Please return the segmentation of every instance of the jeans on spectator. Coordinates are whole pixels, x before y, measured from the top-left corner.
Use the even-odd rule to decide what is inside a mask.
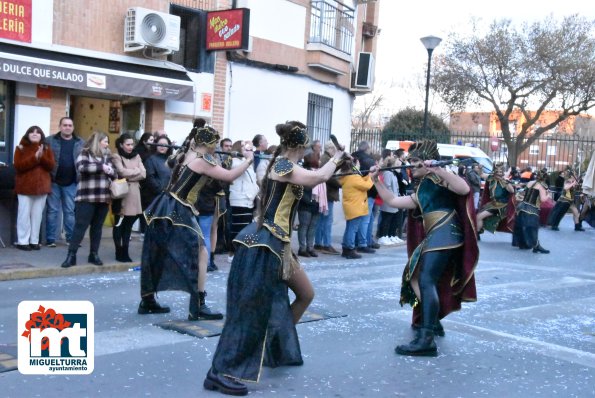
[[[299,223],[298,232],[299,249],[303,251],[304,250],[312,250],[313,248],[315,235],[320,214],[317,209],[303,210],[298,210]]]
[[[74,228],[69,245],[69,251],[77,252],[79,245],[83,239],[87,228],[89,228],[90,246],[90,252],[94,252],[97,253],[101,242],[103,224],[108,213],[109,207],[109,203],[80,202],[76,202],[75,207],[75,223]]]
[[[318,221],[318,225],[316,231],[315,244],[320,246],[325,247],[331,246],[332,240],[332,234],[333,214],[334,202],[328,201],[328,213],[324,214],[320,213],[320,217]]]
[[[61,229],[58,224],[58,215],[61,209],[66,241],[70,241],[72,236],[75,223],[75,199],[77,188],[77,183],[66,186],[62,186],[52,182],[52,192],[48,195],[47,200],[46,231],[46,243],[54,243],[60,235]]]
[[[344,249],[355,249],[356,245],[356,235],[359,242],[364,242],[363,245],[359,244],[360,247],[365,247],[366,238],[362,226],[364,222],[369,216],[365,215],[350,220],[346,220],[345,232],[344,232],[342,245]]]
[[[200,215],[196,217],[203,235],[204,239],[205,246],[207,250],[207,253],[211,253],[211,242],[210,238],[211,234],[211,228],[213,220],[213,214],[209,215]]]
[[[367,225],[366,240],[367,244],[371,246],[374,242],[374,238],[373,231],[376,215],[377,216],[379,208],[375,203],[375,198],[368,198],[368,211],[369,221]],[[362,247],[362,245],[359,246]]]
[[[360,240],[359,235],[356,238],[356,245],[359,247],[364,247],[370,245],[374,242],[373,237],[374,213],[374,198],[367,198],[368,208],[368,213],[365,217],[360,228],[362,229],[362,233],[364,237],[363,241]]]

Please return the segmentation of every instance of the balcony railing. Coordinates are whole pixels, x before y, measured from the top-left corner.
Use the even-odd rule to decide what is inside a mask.
[[[354,34],[354,10],[346,5],[338,1],[328,0],[313,0],[311,3],[311,25],[309,43],[318,43],[326,45],[351,56]]]

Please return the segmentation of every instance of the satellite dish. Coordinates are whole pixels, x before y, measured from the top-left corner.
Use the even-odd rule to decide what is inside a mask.
[[[161,16],[154,13],[150,13],[145,15],[141,23],[141,35],[144,40],[150,45],[157,45],[163,42],[165,38],[166,34],[166,26],[165,22]]]

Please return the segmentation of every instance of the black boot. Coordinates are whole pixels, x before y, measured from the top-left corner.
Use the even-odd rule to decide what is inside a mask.
[[[207,320],[218,320],[223,319],[223,314],[212,311],[206,304],[205,298],[206,296],[206,292],[198,292],[198,296],[191,293],[190,298],[188,321]]]
[[[115,246],[115,257],[116,261],[120,262],[124,262],[124,260],[122,256],[122,247],[120,246]]]
[[[209,263],[207,267],[207,272],[212,272],[218,270],[218,268],[214,262],[214,253],[210,253],[210,258]]]
[[[130,263],[134,261],[129,257],[129,246],[125,245],[126,246],[122,246],[121,257],[122,255],[122,262]]]
[[[101,259],[99,257],[97,252],[90,252],[88,258],[88,262],[98,266],[104,265]]]
[[[585,231],[585,230],[582,226],[582,221],[579,221],[581,222],[575,224],[575,229],[573,230],[578,231]]]
[[[536,246],[533,249],[533,253],[538,253],[549,254],[550,252],[550,251],[542,247],[539,242],[538,242]]]
[[[170,313],[170,308],[166,306],[161,306],[155,299],[154,295],[143,296],[138,308],[138,314],[144,314],[165,313]]]
[[[218,374],[211,368],[208,373],[204,381],[203,386],[206,390],[217,391],[227,395],[243,396],[248,394],[248,390],[245,384],[242,383],[229,377]]]
[[[445,331],[440,321],[438,321],[434,326],[434,328],[433,328],[435,336],[444,337],[445,335]],[[414,330],[418,331],[423,327],[419,324],[412,324],[411,326]]]
[[[62,268],[66,268],[77,265],[76,264],[76,255],[77,251],[73,251],[69,250],[66,259],[61,265]]]
[[[343,248],[342,257],[344,257],[348,259],[359,259],[363,257],[355,251],[357,250],[353,249]]]
[[[407,345],[400,345],[395,348],[395,352],[400,355],[419,356],[428,356],[437,357],[437,349],[436,345],[434,341],[434,330],[427,328],[421,328],[418,333],[417,337]]]

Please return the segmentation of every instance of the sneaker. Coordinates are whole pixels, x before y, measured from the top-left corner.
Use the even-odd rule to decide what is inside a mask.
[[[233,255],[229,255],[227,259],[227,260],[230,264],[232,262],[234,257]]]
[[[321,245],[314,245],[314,250],[323,251],[325,250],[325,247]]]
[[[55,242],[47,242],[46,245],[47,247],[52,248],[56,248],[57,246]]]
[[[378,244],[382,245],[380,246],[385,246],[392,245],[393,243],[393,241],[387,236],[383,236],[378,240]]]
[[[370,244],[369,243],[368,248],[375,249],[379,249],[381,247],[378,243],[374,242]]]
[[[376,252],[376,250],[375,250],[370,247],[359,247],[355,250],[358,252],[371,254]]]
[[[404,243],[404,240],[401,239],[395,236],[390,237],[388,238],[391,239],[392,242],[396,244],[400,244]]]

